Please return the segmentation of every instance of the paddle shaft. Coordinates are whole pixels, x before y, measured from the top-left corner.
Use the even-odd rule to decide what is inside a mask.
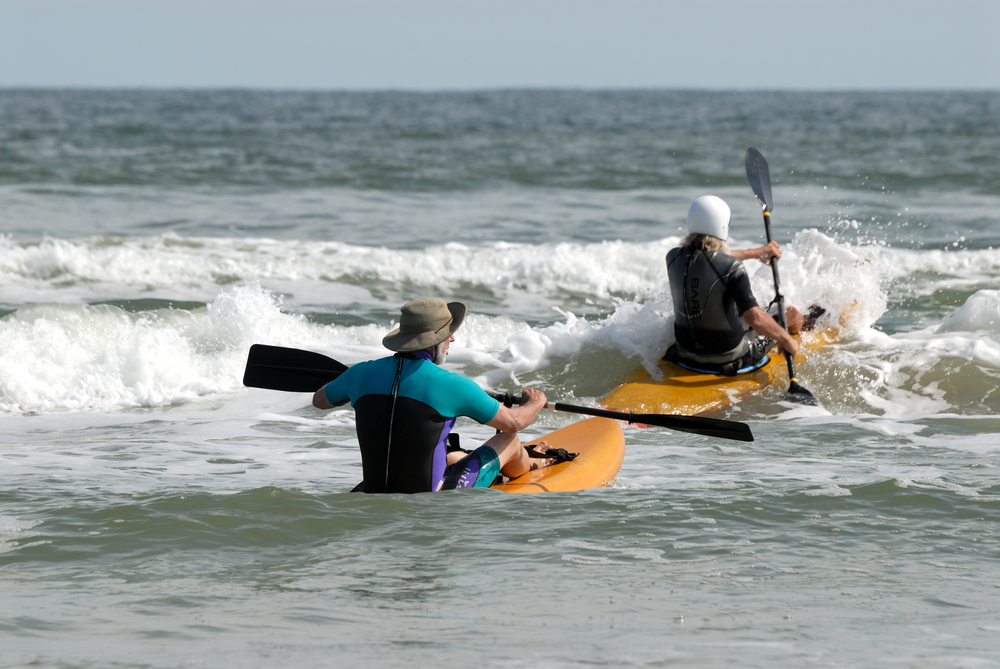
[[[775,289],[775,300],[778,306],[778,310],[777,319],[780,326],[787,331],[785,299],[780,289],[780,280],[778,266],[778,259],[772,255],[770,261]],[[767,243],[773,242],[770,214],[765,205],[763,213]],[[797,380],[794,369],[793,357],[790,352],[786,351],[784,353],[787,365],[790,382],[795,383]]]
[[[745,156],[745,164],[748,181],[757,198],[762,205],[767,240],[769,244],[773,241],[771,227],[770,212],[774,209],[768,165],[762,154],[752,147],[747,149]],[[809,404],[819,404],[812,393],[798,384],[794,368],[793,356],[789,351],[784,351],[789,377],[788,397],[796,401]],[[777,258],[772,256],[770,262],[775,288],[775,301],[778,306],[777,322],[787,332],[785,301],[780,289],[780,279],[777,264]]]

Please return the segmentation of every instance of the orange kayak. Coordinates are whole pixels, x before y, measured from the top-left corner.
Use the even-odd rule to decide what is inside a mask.
[[[520,493],[567,491],[577,491],[601,486],[613,480],[619,471],[624,459],[625,443],[623,432],[618,422],[607,418],[589,418],[557,430],[529,443],[534,444],[544,441],[553,448],[562,448],[570,452],[579,454],[575,459],[533,471],[506,482],[495,484],[490,487],[507,492]]]
[[[748,394],[757,392],[780,379],[787,385],[787,368],[783,356],[772,353],[770,362],[757,370],[733,377],[695,372],[683,368],[671,362],[660,360],[658,367],[663,377],[657,379],[644,369],[639,370],[602,400],[601,404],[610,410],[640,413],[658,413],[700,415],[725,408],[739,401]],[[824,331],[813,331],[800,335],[800,352],[798,358],[807,357],[835,340],[835,329]]]

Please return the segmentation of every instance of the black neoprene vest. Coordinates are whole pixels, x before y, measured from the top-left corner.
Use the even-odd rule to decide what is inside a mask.
[[[364,493],[414,493],[430,491],[429,484],[432,479],[433,452],[440,438],[446,419],[428,405],[405,396],[397,396],[392,423],[392,435],[387,487],[386,458],[390,407],[393,396],[372,394],[360,398],[354,406],[359,444],[362,453]]]
[[[670,250],[666,259],[675,316],[674,330],[677,344],[682,353],[694,359],[716,362],[724,362],[741,357],[748,349],[744,325],[739,318],[746,310],[758,305],[753,295],[748,277],[742,263],[732,256],[717,250],[706,253],[689,245]]]

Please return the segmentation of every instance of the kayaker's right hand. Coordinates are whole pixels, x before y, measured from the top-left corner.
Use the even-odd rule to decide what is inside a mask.
[[[536,389],[527,388],[522,391],[521,401],[519,405],[509,408],[501,404],[495,417],[488,425],[504,432],[518,432],[532,423],[547,403],[547,399],[544,393]]]
[[[534,388],[527,388],[522,391],[521,406],[526,406],[535,403],[540,403],[542,409],[547,402],[547,399],[544,393]]]
[[[754,306],[744,312],[743,317],[747,324],[751,326],[757,333],[775,340],[782,350],[789,352],[794,356],[798,351],[799,347],[798,342],[768,314],[758,306]]]
[[[782,351],[790,353],[794,357],[797,353],[799,349],[799,343],[791,336],[785,333],[785,336],[778,343],[779,347]]]

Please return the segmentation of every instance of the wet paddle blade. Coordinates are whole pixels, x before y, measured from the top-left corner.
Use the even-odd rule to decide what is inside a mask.
[[[753,147],[747,149],[745,156],[745,167],[748,181],[757,198],[764,205],[764,209],[767,213],[773,210],[773,200],[771,190],[771,184],[768,165],[762,154]]]
[[[249,353],[243,381],[244,386],[292,392],[314,392],[340,375],[348,366],[321,354],[297,349],[259,344],[254,344]]]
[[[818,400],[811,392],[800,385],[796,381],[792,381],[789,386],[787,393],[789,401],[805,405],[815,406],[819,406]]]
[[[570,405],[561,403],[549,402],[547,408],[567,412],[608,418],[625,421],[632,424],[640,424],[660,427],[697,434],[733,440],[749,442],[755,440],[748,425],[737,422],[697,416],[666,414],[639,414]]]
[[[679,431],[739,441],[752,442],[754,438],[748,425],[738,422],[694,416],[655,414],[633,414],[633,422],[664,427]]]

